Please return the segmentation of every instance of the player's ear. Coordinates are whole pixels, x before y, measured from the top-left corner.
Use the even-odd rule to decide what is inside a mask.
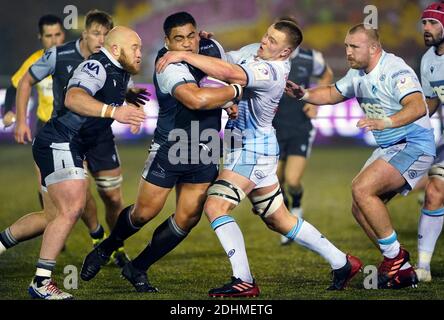
[[[168,37],[166,35],[164,38],[165,46],[165,48],[169,50],[169,46],[170,42]]]
[[[281,53],[281,57],[283,57],[288,58],[290,55],[292,51],[291,48],[286,48],[284,49],[283,49]]]

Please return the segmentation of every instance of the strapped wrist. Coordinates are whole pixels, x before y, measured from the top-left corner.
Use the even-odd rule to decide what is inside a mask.
[[[391,128],[393,127],[393,122],[391,118],[389,117],[385,117],[383,118],[382,118],[384,125],[384,129]]]
[[[234,89],[234,95],[233,100],[238,100],[242,94],[242,86],[241,86],[238,84],[230,84]]]

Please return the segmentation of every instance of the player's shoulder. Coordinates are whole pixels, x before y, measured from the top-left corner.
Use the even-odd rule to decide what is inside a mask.
[[[414,72],[412,68],[406,63],[404,59],[391,53],[383,53],[386,55],[381,58],[383,59],[382,64],[383,71],[389,74],[393,75],[399,72],[407,73],[408,72]]]
[[[199,54],[203,54],[204,55],[213,57],[220,58],[224,55],[224,50],[222,46],[219,42],[214,39],[211,39],[201,38],[199,42]]]
[[[106,71],[101,61],[98,60],[91,57],[90,58],[82,62],[78,67],[76,71],[82,75],[91,78],[101,78],[106,77]]]

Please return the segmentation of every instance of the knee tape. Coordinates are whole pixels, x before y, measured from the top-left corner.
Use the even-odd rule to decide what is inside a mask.
[[[244,199],[246,195],[242,189],[235,185],[227,181],[223,180],[217,180],[208,188],[207,193],[208,196],[213,196],[218,197],[237,205]]]

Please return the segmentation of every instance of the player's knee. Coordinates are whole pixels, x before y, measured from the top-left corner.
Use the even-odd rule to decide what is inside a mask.
[[[354,201],[359,202],[365,199],[368,195],[368,191],[365,185],[359,180],[353,180],[351,190],[352,188],[352,196],[354,200]]]
[[[175,219],[178,226],[182,229],[188,232],[197,225],[200,220],[202,211],[201,213],[201,211],[197,213],[184,214],[180,214],[176,213],[175,215]]]
[[[441,206],[444,202],[444,182],[440,180],[436,180],[434,179],[432,180],[431,180],[426,189],[425,194],[425,205],[428,206]]]
[[[208,197],[204,205],[204,211],[206,215],[210,218],[221,213],[222,213],[222,207],[220,201],[217,201],[217,198],[212,197]]]
[[[229,210],[232,205],[237,206],[246,196],[244,192],[241,188],[230,182],[225,180],[217,180],[208,188],[207,193],[208,197],[206,201],[204,206],[204,210],[209,218],[215,214],[225,213]]]
[[[65,221],[67,221],[71,224],[75,224],[82,215],[84,211],[84,208],[79,206],[74,206],[70,207],[60,213],[63,217]]]
[[[136,225],[140,226],[144,225],[154,218],[157,215],[151,207],[147,206],[143,206],[139,205],[135,205],[135,207],[131,215],[131,221]]]
[[[251,201],[253,205],[253,213],[258,214],[261,218],[266,219],[272,222],[271,215],[273,214],[279,209],[284,202],[281,189],[278,184],[275,189],[268,193],[263,195],[257,196],[252,196]],[[268,221],[267,224],[268,226]]]

